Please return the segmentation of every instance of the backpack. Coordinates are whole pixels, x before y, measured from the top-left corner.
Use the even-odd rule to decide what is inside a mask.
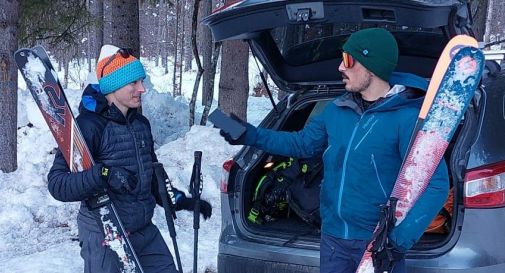
[[[300,159],[290,158],[280,163],[261,177],[256,186],[252,200],[252,206],[247,219],[251,222],[258,224],[275,220],[279,218],[287,218],[291,209],[304,221],[320,228],[319,203],[319,190],[322,177],[322,161],[321,157],[316,157],[311,159]]]
[[[319,163],[314,169],[313,172],[306,176],[305,179],[296,180],[287,188],[287,201],[290,208],[304,221],[320,229],[321,225],[320,208],[320,189],[323,176],[322,168],[323,164]]]

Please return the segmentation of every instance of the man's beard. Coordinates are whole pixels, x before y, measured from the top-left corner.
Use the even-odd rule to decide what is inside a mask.
[[[360,93],[365,90],[370,86],[372,79],[373,76],[372,76],[371,72],[367,71],[366,75],[364,75],[358,85],[353,87],[351,86],[347,91],[351,92],[355,92]]]

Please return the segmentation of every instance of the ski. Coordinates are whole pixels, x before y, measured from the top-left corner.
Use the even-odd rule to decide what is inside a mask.
[[[34,50],[25,48],[17,50],[14,55],[15,61],[28,87],[57,143],[59,148],[62,153],[72,172],[79,172],[90,168],[95,164],[85,141],[78,127],[56,73],[51,65],[46,52],[42,47],[38,46]],[[133,249],[113,204],[105,191],[92,199],[97,211],[95,214],[104,234],[104,243],[117,255],[121,273],[140,273],[144,272]]]
[[[474,38],[464,35],[458,35],[452,39],[445,48],[438,62],[431,80],[410,141],[408,150],[401,167],[388,204],[394,213],[395,218],[391,215],[389,221],[396,219],[395,225],[398,226],[404,219],[428,185],[433,174],[441,161],[450,141],[462,118],[480,82],[484,64],[484,54],[477,48],[477,42]],[[375,241],[369,243],[356,272],[361,273],[376,273],[373,263],[371,250]],[[373,238],[378,240],[387,237],[388,228],[381,227],[380,222],[375,229]],[[377,235],[383,232],[382,237]]]

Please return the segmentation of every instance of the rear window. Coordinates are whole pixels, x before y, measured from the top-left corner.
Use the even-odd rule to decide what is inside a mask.
[[[442,51],[447,41],[440,28],[434,29],[429,29],[414,27],[383,25],[373,24],[320,23],[320,24],[296,24],[276,28],[271,31],[271,35],[275,42],[279,51],[287,64],[297,66],[331,59],[340,58],[342,47],[349,35],[354,32],[361,29],[373,27],[382,27],[392,32],[396,39],[399,45],[400,55],[404,55],[434,58],[438,58]]]

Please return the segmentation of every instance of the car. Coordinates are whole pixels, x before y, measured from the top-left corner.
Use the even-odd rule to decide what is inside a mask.
[[[363,28],[382,27],[392,32],[398,42],[400,55],[396,72],[414,74],[427,80],[431,77],[439,56],[450,38],[459,34],[472,35],[470,6],[464,0],[373,0],[277,1],[250,0],[236,2],[217,10],[202,21],[211,29],[215,41],[244,40],[249,44],[254,57],[258,59],[278,88],[290,94],[277,103],[259,126],[281,131],[299,131],[310,117],[345,90],[338,68],[341,61],[341,47],[350,33]],[[487,61],[482,83],[476,92],[456,132],[444,157],[448,166],[453,194],[448,202],[453,201],[445,232],[436,233],[426,232],[406,256],[407,272],[412,273],[482,273],[505,272],[505,128],[505,75],[496,64]],[[218,273],[253,272],[319,272],[319,252],[320,234],[317,228],[294,215],[279,218],[259,224],[248,219],[257,182],[267,173],[266,163],[279,162],[283,158],[252,147],[243,147],[232,159],[224,162],[221,189],[222,230],[219,242]]]

